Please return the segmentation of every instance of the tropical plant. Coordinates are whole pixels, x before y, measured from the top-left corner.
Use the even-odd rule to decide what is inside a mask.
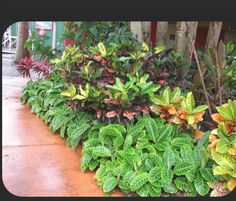
[[[72,22],[70,21],[65,24],[65,31],[62,38],[65,39],[70,38],[73,42],[73,44],[75,44],[81,48],[84,49],[88,49],[91,47],[89,46],[94,46],[100,42],[102,42],[106,45],[108,45],[112,43],[121,44],[126,44],[132,46],[134,46],[138,44],[138,42],[135,37],[133,37],[129,27],[128,22],[117,21],[109,21],[105,22],[99,21],[87,22],[89,21],[79,22]]]
[[[163,119],[147,117],[140,117],[136,124],[131,124],[126,128],[119,124],[110,124],[106,126],[94,126],[88,136],[88,140],[83,143],[83,154],[81,160],[81,165],[82,171],[89,169],[92,171],[97,168],[95,177],[104,192],[109,194],[117,187],[126,192],[134,192],[141,196],[160,196],[164,192],[171,194],[175,194],[179,191],[183,192],[186,196],[207,195],[209,191],[208,182],[213,182],[217,179],[213,175],[211,169],[212,163],[208,159],[206,148],[208,144],[208,140],[209,132],[202,136],[197,142],[191,138],[188,134],[179,134],[175,127],[171,125],[165,124]]]
[[[48,39],[49,41],[49,36],[44,36],[42,37],[37,34],[36,31],[33,31],[31,34],[31,35],[24,44],[24,47],[28,49],[30,51],[30,55],[36,60],[38,60],[37,55],[39,55],[39,60],[41,60],[46,57],[50,58],[49,59],[49,60],[55,58],[56,56],[55,51],[56,53],[57,49],[52,49],[50,45],[46,45],[47,41]]]
[[[93,124],[94,119],[93,119],[91,114],[84,112],[79,112],[73,110],[67,106],[65,97],[60,96],[60,92],[63,87],[65,83],[63,79],[61,79],[60,74],[56,73],[52,73],[52,77],[48,78],[41,79],[35,82],[29,81],[26,86],[23,90],[20,98],[22,103],[25,103],[31,106],[31,112],[35,113],[42,118],[45,123],[49,124],[50,129],[52,133],[59,132],[61,137],[67,136],[66,143],[73,149],[75,149],[82,139],[83,140],[87,138],[88,130]]]
[[[48,57],[46,57],[41,61],[33,61],[35,60],[31,57],[25,57],[20,60],[17,66],[17,69],[22,76],[24,77],[28,77],[32,80],[31,76],[31,72],[33,71],[39,74],[37,75],[39,76],[41,75],[45,77],[50,77],[50,66],[51,66],[48,62]]]
[[[156,56],[165,49],[162,47],[156,48],[152,51],[144,42],[139,50],[134,52],[125,46],[117,44],[112,44],[107,48],[101,41],[97,46],[85,51],[75,46],[68,46],[60,58],[53,60],[53,69],[61,73],[62,77],[69,83],[65,86],[66,90],[62,91],[61,95],[66,96],[70,102],[74,102],[74,106],[81,110],[96,112],[98,118],[104,120],[114,120],[123,121],[124,118],[133,119],[133,116],[142,113],[140,112],[148,113],[148,105],[151,99],[160,87],[160,85],[153,82],[151,77],[146,73],[149,65],[147,64],[148,58]],[[125,47],[126,52],[123,51]]]
[[[169,86],[165,90],[160,93],[160,95],[152,97],[152,102],[155,104],[151,106],[151,110],[162,118],[166,119],[168,123],[174,123],[178,125],[180,129],[191,129],[189,128],[196,130],[197,128],[197,124],[201,121],[203,120],[203,116],[208,106],[204,105],[198,106],[196,107],[195,101],[192,92],[187,93],[187,95],[183,96],[181,96],[181,90],[177,87],[172,92]]]
[[[30,71],[34,64],[34,62],[33,58],[29,57],[25,57],[23,58],[19,61],[19,62],[17,66],[17,69],[22,76],[25,77],[30,77],[31,80],[31,78]]]
[[[212,143],[208,146],[211,154],[211,158],[215,161],[217,165],[213,169],[213,174],[221,177],[222,181],[218,183],[217,187],[211,192],[212,196],[216,196],[223,195],[229,192],[233,191],[236,185],[236,170],[235,172],[236,164],[236,106],[236,101],[228,100],[228,103],[225,104],[216,108],[218,112],[212,115],[212,119],[218,124],[218,128],[211,131],[211,135],[209,137],[209,141]]]

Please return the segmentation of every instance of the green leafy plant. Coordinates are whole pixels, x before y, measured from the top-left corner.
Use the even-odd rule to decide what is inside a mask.
[[[25,48],[29,49],[31,56],[35,58],[33,59],[37,59],[37,55],[39,55],[39,60],[41,60],[46,57],[50,58],[49,59],[49,60],[55,58],[56,56],[57,55],[53,52],[57,51],[56,49],[52,49],[50,45],[46,45],[47,40],[49,40],[49,36],[40,37],[34,30],[31,35],[25,43],[24,46]]]
[[[211,143],[209,146],[209,150],[211,154],[211,158],[215,161],[217,165],[213,169],[214,175],[218,175],[222,178],[222,182],[219,184],[217,190],[216,188],[212,191],[212,195],[216,196],[219,195],[223,195],[231,191],[235,188],[236,184],[236,173],[235,169],[236,165],[236,136],[235,138],[236,130],[236,101],[228,100],[228,103],[225,104],[216,108],[218,112],[212,115],[213,120],[218,123],[218,128],[211,131],[211,135],[208,137]]]
[[[169,194],[175,194],[182,191],[186,196],[207,195],[209,191],[209,187],[206,182],[213,182],[217,179],[213,175],[211,168],[212,164],[208,159],[206,148],[208,144],[207,140],[209,133],[202,136],[197,143],[187,134],[180,134],[174,132],[175,128],[171,125],[165,124],[163,119],[153,118],[146,116],[140,117],[136,124],[130,124],[127,128],[118,124],[112,124],[94,129],[94,134],[88,136],[88,140],[83,143],[83,154],[81,160],[81,167],[83,172],[87,169],[93,170],[97,168],[95,177],[104,192],[109,194],[117,187],[126,192],[134,192],[141,196],[161,196],[162,191]]]

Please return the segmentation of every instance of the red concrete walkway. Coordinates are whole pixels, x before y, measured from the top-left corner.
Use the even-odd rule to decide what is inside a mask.
[[[2,103],[3,109],[2,118],[3,116],[2,125],[2,154],[3,182],[8,191],[17,196],[104,196],[103,192],[98,186],[93,177],[94,173],[88,172],[82,173],[80,169],[81,147],[79,147],[77,151],[74,151],[65,144],[65,140],[56,135],[50,133],[48,126],[43,123],[35,114],[30,113],[30,107],[23,105],[19,102],[19,97],[21,89],[26,83],[27,79],[16,77],[11,77],[3,76],[3,90]],[[112,196],[122,196],[121,192],[115,192]]]

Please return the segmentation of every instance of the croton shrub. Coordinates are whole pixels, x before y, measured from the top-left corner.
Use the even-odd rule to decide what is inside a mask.
[[[212,193],[212,195],[221,195],[227,193],[227,191],[233,191],[236,185],[236,101],[228,100],[228,103],[225,104],[216,108],[218,112],[212,115],[213,120],[218,124],[218,128],[211,131],[211,135],[209,136],[209,140],[211,143],[209,147],[211,158],[217,163],[213,169],[213,174],[221,177],[221,181],[214,185],[213,185],[215,189]]]
[[[155,48],[154,50],[150,50],[144,42],[138,50],[131,46],[127,46],[124,44],[112,44],[108,47],[105,47],[103,43],[99,43],[97,47],[93,47],[88,51],[82,50],[75,46],[70,46],[66,48],[61,57],[53,61],[55,71],[61,72],[61,76],[66,80],[67,84],[61,94],[62,95],[67,97],[70,104],[74,109],[83,110],[94,112],[97,114],[97,118],[109,122],[118,120],[119,122],[132,119],[136,115],[143,113],[147,114],[150,111],[148,106],[151,102],[150,100],[161,86],[155,78],[147,72],[154,67],[155,62],[150,60],[152,58],[158,58],[159,53],[164,50],[164,47]]]

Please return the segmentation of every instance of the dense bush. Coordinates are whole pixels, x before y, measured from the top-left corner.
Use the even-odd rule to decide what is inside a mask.
[[[216,108],[219,113],[216,113],[212,115],[213,120],[218,123],[218,128],[211,131],[211,135],[209,137],[209,141],[212,143],[208,146],[211,154],[211,158],[215,161],[217,165],[213,169],[214,175],[219,175],[222,180],[214,190],[211,194],[219,196],[233,190],[236,185],[236,169],[235,171],[236,163],[236,106],[236,101],[229,100],[228,103],[225,104]]]
[[[106,121],[118,119],[118,121],[122,121],[126,118],[130,120],[134,118],[132,117],[141,113],[148,113],[148,106],[150,100],[161,86],[157,83],[155,74],[151,75],[148,73],[151,69],[155,69],[155,58],[158,60],[159,53],[164,50],[164,47],[155,48],[154,50],[150,50],[148,46],[144,43],[137,49],[125,46],[122,44],[112,44],[108,47],[105,47],[103,43],[99,43],[97,47],[94,47],[87,51],[82,50],[75,46],[70,46],[66,48],[61,57],[53,61],[55,71],[59,71],[68,84],[67,89],[62,92],[61,95],[66,96],[73,106],[79,110],[83,110],[90,111],[97,114],[97,118]],[[154,61],[149,61],[151,57]]]
[[[140,117],[137,123],[129,125],[127,128],[119,124],[110,124],[100,128],[95,125],[91,132],[88,136],[88,140],[83,143],[83,155],[81,161],[81,167],[84,172],[87,168],[93,170],[98,167],[95,178],[105,193],[110,193],[117,185],[124,192],[135,192],[141,196],[161,196],[162,191],[169,194],[175,194],[179,191],[188,196],[195,196],[198,194],[202,196],[208,194],[209,190],[207,182],[215,182],[216,180],[212,173],[212,163],[208,158],[206,149],[208,142],[208,134],[207,133],[197,142],[190,137],[188,133],[179,133],[177,129],[171,125],[165,124],[163,119],[147,117]]]

